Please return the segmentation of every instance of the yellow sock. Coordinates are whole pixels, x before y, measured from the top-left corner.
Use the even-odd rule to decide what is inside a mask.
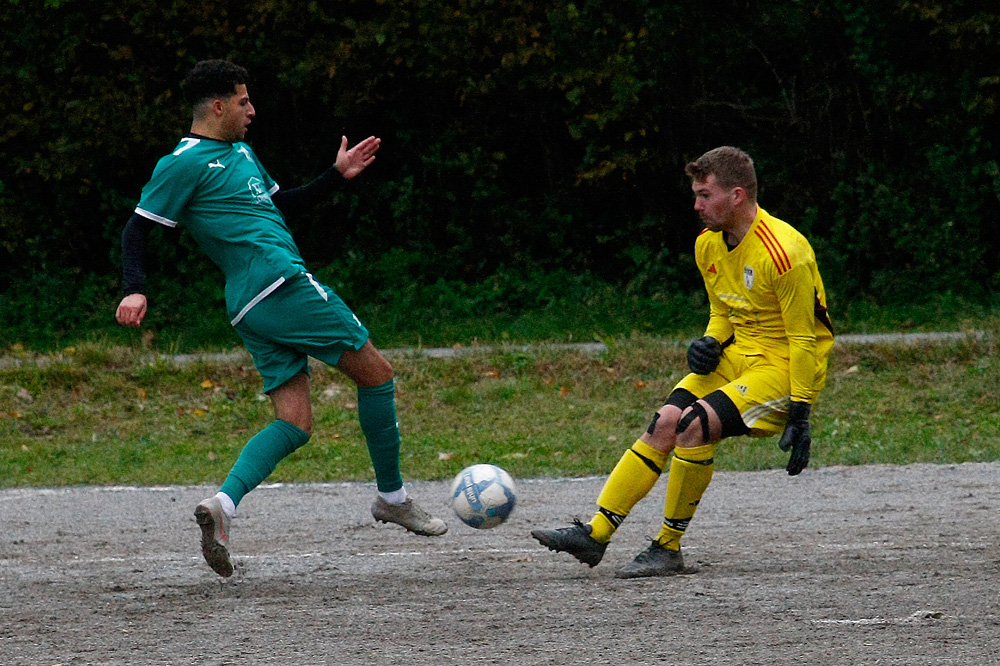
[[[714,443],[700,446],[688,448],[675,448],[669,471],[664,509],[664,522],[657,538],[658,542],[670,550],[680,550],[680,538],[684,534],[702,496],[710,483],[714,469]]]
[[[591,537],[601,543],[606,543],[637,502],[645,496],[655,485],[667,460],[667,456],[638,439],[623,455],[607,479],[597,501],[599,508],[590,522],[592,528]]]

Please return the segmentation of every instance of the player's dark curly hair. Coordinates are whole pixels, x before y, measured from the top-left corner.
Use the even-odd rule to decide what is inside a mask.
[[[740,187],[745,190],[751,201],[756,201],[757,191],[757,180],[753,160],[747,153],[740,149],[730,146],[721,146],[705,153],[695,161],[687,164],[684,172],[694,181],[703,182],[711,175],[715,175],[717,183],[724,188]]]
[[[237,85],[248,83],[249,75],[246,69],[229,61],[217,60],[206,60],[198,62],[185,78],[183,88],[186,98],[191,105],[195,106],[204,101],[210,99],[231,97],[234,93]]]

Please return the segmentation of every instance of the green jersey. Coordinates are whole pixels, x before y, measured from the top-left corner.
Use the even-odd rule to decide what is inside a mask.
[[[242,142],[233,143],[189,135],[182,139],[174,151],[159,160],[150,180],[143,189],[135,213],[170,227],[182,226],[188,229],[200,246],[226,276],[225,293],[228,315],[235,326],[250,309],[292,276],[304,271],[304,262],[281,213],[271,201],[271,197],[279,188],[263,167],[250,147]]]

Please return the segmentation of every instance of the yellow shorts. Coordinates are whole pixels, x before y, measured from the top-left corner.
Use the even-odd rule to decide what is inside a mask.
[[[700,399],[717,390],[723,391],[736,407],[744,424],[750,431],[750,436],[764,437],[782,432],[786,422],[790,399],[790,370],[786,359],[766,357],[762,355],[742,355],[729,347],[724,351],[717,370],[708,375],[688,374],[674,388],[685,389]]]

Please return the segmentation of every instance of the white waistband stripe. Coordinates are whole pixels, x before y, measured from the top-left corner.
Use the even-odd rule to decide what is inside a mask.
[[[281,277],[267,287],[250,301],[231,322],[232,327],[238,324],[251,309],[285,282],[285,278]]]

